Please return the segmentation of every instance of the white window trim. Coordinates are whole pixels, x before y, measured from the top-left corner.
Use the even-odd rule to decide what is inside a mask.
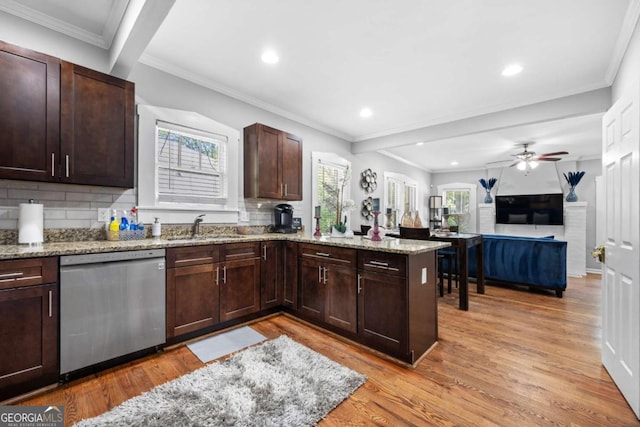
[[[320,205],[320,201],[318,199],[318,183],[316,179],[318,171],[318,165],[320,161],[331,163],[347,167],[351,167],[351,162],[341,157],[334,153],[326,152],[312,152],[312,197],[311,216],[309,224],[312,224],[312,229],[315,229],[316,224],[314,216],[314,207]],[[351,182],[346,188],[344,196],[345,200],[351,199]],[[350,212],[344,212],[348,217],[348,223],[351,227],[351,217]]]
[[[390,179],[397,181],[402,182],[404,186],[415,187],[415,202],[414,200],[415,210],[419,211],[420,203],[420,196],[418,182],[402,174],[391,172],[384,172],[384,191],[383,195],[384,199],[384,203],[383,212],[386,212],[387,205],[386,205],[389,198],[387,181]],[[405,212],[396,212],[397,220],[398,222],[404,213]],[[404,191],[402,193],[404,196]]]
[[[238,224],[239,174],[233,170],[241,170],[239,156],[240,132],[234,129],[194,112],[173,109],[139,104],[137,107],[138,117],[138,217],[140,222],[151,223],[156,216],[164,223],[191,223],[197,214],[205,214],[204,223]],[[156,125],[157,121],[167,122],[190,128],[218,134],[228,135],[227,151],[226,155],[228,184],[226,192],[227,196],[223,204],[214,205],[158,202],[156,136]]]
[[[470,192],[469,205],[469,227],[467,232],[471,233],[475,233],[477,229],[477,184],[467,183],[450,183],[437,186],[438,195],[443,196],[443,207],[445,202],[444,193],[446,191],[463,190],[467,190]]]

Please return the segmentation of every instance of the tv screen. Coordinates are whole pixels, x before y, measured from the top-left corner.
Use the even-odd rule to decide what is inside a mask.
[[[563,194],[557,194],[520,195],[500,196],[496,196],[496,224],[522,224],[545,225],[563,225]]]

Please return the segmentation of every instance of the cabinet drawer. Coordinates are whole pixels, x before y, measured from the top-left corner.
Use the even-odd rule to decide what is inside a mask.
[[[323,245],[307,244],[301,243],[299,246],[299,257],[324,260],[346,266],[352,266],[355,268],[357,256],[357,251],[354,249],[343,248]]]
[[[16,288],[57,282],[58,257],[48,257],[46,258],[39,258],[19,260],[3,261],[0,262],[0,289]]]
[[[362,270],[399,276],[406,277],[406,256],[401,254],[385,253],[361,250],[359,254],[358,268]]]
[[[220,246],[210,245],[205,246],[196,246],[172,248],[167,249],[166,256],[167,268],[183,267],[187,266],[196,265],[217,263],[219,259]]]
[[[242,243],[223,244],[220,261],[222,262],[256,258],[260,257],[260,242],[244,242]]]

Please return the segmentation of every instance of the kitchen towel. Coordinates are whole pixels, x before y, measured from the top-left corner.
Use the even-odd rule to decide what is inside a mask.
[[[37,244],[43,242],[43,205],[41,204],[29,203],[19,204],[18,239],[18,243],[23,244]]]

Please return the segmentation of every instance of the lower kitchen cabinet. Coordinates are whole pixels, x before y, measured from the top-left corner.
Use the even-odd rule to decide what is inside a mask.
[[[261,243],[261,263],[260,267],[261,283],[261,309],[263,310],[279,306],[283,304],[283,299],[285,267],[283,250],[284,246],[282,241],[269,241]]]
[[[283,305],[289,308],[294,312],[298,310],[298,245],[296,242],[286,241],[284,242],[284,262]]]
[[[167,339],[172,338],[212,326],[219,322],[219,286],[220,276],[218,260],[220,249],[216,246],[197,246],[191,247],[171,248],[167,250],[167,272],[166,291]]]
[[[320,321],[344,331],[356,333],[357,328],[356,272],[355,268],[356,250],[316,245],[300,244],[300,305],[299,310],[302,315]]]
[[[55,383],[58,379],[59,362],[58,355],[58,310],[57,257],[0,262],[0,345],[3,350],[0,353],[0,401],[36,388]]]
[[[260,259],[259,252],[260,244],[256,242],[247,242],[222,245],[220,271],[220,321],[222,322],[259,312],[261,299],[260,286]]]

